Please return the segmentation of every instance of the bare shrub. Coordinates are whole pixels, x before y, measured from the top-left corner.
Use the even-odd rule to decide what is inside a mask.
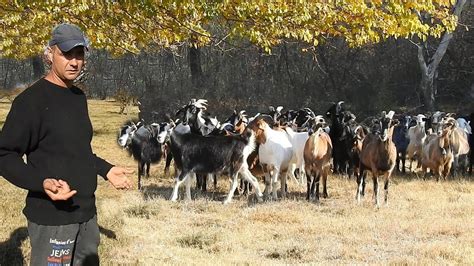
[[[121,89],[118,89],[113,97],[119,105],[119,114],[127,114],[129,108],[133,106],[138,104],[138,100],[137,96],[133,95],[130,91],[124,88],[119,88]]]

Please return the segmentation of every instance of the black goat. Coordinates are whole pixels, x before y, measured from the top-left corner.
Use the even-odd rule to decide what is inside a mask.
[[[329,133],[333,146],[333,153],[332,151],[334,173],[343,174],[347,174],[349,169],[348,168],[350,161],[350,157],[347,152],[348,148],[345,143],[343,135],[346,124],[350,122],[355,120],[355,116],[351,113],[345,110],[343,104],[345,102],[341,101],[333,104],[325,114],[330,118],[331,122],[330,133]]]
[[[409,143],[408,130],[410,127],[412,120],[412,116],[403,116],[399,118],[400,123],[394,128],[393,137],[393,141],[396,147],[397,153],[396,166],[396,170],[403,173],[406,173],[406,157],[408,145]],[[400,170],[400,163],[403,164],[402,165]]]
[[[176,166],[180,172],[176,179],[176,184],[169,200],[176,201],[178,197],[178,190],[180,185],[186,181],[186,196],[189,201],[191,199],[190,184],[190,176],[194,174],[219,174],[228,173],[232,180],[231,188],[227,197],[224,203],[230,202],[237,186],[237,180],[239,174],[253,185],[257,193],[257,197],[261,200],[262,194],[259,187],[257,179],[251,174],[248,168],[247,159],[249,155],[255,148],[255,137],[252,131],[248,130],[240,136],[203,136],[191,133],[190,125],[178,124],[171,133],[171,151],[175,160]]]
[[[165,141],[170,129],[170,123],[165,123],[146,125],[142,123],[127,122],[122,128],[119,134],[118,141],[119,145],[128,151],[138,163],[138,189],[141,189],[141,178],[144,174],[149,178],[150,166],[153,163],[157,163],[161,160],[163,153],[163,144]]]
[[[344,157],[349,158],[348,163],[348,173],[349,179],[353,173],[357,180],[359,176],[360,153],[362,148],[362,143],[365,137],[368,133],[368,129],[352,120],[344,124],[343,134],[340,139],[342,140],[345,149],[345,153]]]

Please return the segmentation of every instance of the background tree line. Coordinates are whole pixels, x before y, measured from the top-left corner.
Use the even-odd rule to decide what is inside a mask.
[[[142,116],[148,120],[161,120],[166,113],[172,114],[192,98],[204,98],[209,100],[209,111],[222,119],[234,109],[245,109],[250,113],[266,111],[269,105],[282,105],[287,108],[309,107],[319,113],[325,112],[331,101],[345,100],[354,112],[364,115],[372,115],[381,110],[393,109],[399,112],[418,112],[426,109],[420,85],[421,76],[417,47],[412,40],[391,38],[381,42],[354,48],[349,46],[346,39],[335,36],[330,36],[319,42],[317,46],[309,45],[306,41],[286,40],[272,46],[270,54],[265,48],[245,39],[231,42],[223,41],[204,46],[197,46],[190,42],[178,42],[162,49],[144,49],[137,53],[126,53],[118,57],[113,56],[105,49],[92,50],[87,60],[86,71],[79,85],[88,92],[89,97],[104,99],[125,91],[139,99]],[[437,108],[460,113],[471,112],[473,107],[474,91],[474,32],[468,30],[474,23],[474,4],[469,0],[464,7],[459,26],[436,72],[433,87]],[[29,83],[41,76],[45,69],[39,56],[23,60],[0,58],[1,88],[12,88]],[[429,61],[439,44],[439,38],[429,37],[423,42],[418,42]]]

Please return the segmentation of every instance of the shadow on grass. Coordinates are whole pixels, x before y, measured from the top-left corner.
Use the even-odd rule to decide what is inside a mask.
[[[228,191],[216,190],[211,186],[206,192],[196,189],[194,183],[191,188],[191,196],[192,200],[202,199],[211,201],[222,202],[225,200],[228,194]],[[151,184],[153,185],[143,186],[142,193],[144,200],[148,200],[156,198],[163,198],[169,200],[171,195],[173,191],[173,187],[167,186],[160,186],[155,184]],[[248,195],[239,195],[238,193],[234,193],[233,200],[246,200],[249,204],[253,204],[257,202],[257,200],[254,192],[253,191]],[[178,201],[184,200],[185,194],[185,184],[179,190],[178,197]],[[297,197],[301,197],[303,193],[293,192],[288,194],[289,198]]]
[[[173,192],[173,187],[167,186],[160,186],[155,184],[151,184],[153,185],[144,186],[142,192],[144,199],[146,200],[155,198],[160,197],[168,200]],[[197,199],[206,198],[206,199],[219,201],[220,200],[224,200],[227,195],[226,193],[219,191],[215,191],[214,188],[209,188],[207,192],[203,192],[195,188],[195,185],[192,185],[191,190],[191,197],[193,200]],[[185,186],[184,184],[180,187],[178,195],[179,195],[178,200],[182,200],[185,196]]]
[[[407,171],[406,173],[397,172],[395,171],[392,175],[392,177],[394,177],[407,181],[436,181],[437,177],[431,173],[424,174],[421,171],[416,173]],[[459,174],[453,175],[451,172],[445,180],[442,178],[439,179],[440,182],[470,182],[474,181],[474,180],[473,176],[468,174],[469,173]]]
[[[142,191],[141,191],[144,200],[148,200],[156,198],[160,198],[169,199],[171,194],[173,190],[173,188],[168,186],[161,186],[154,184],[150,184],[152,185],[142,186]]]
[[[107,237],[107,238],[116,240],[117,237],[116,236],[115,232],[111,230],[105,228],[101,226],[99,226],[99,232]]]
[[[0,265],[24,265],[24,257],[22,253],[21,248],[22,242],[28,238],[28,232],[26,227],[19,227],[10,234],[10,238],[5,241],[0,243]]]

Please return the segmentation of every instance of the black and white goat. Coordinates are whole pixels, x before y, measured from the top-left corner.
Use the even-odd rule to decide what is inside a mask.
[[[289,110],[281,114],[282,115],[278,118],[280,122],[280,125],[284,125],[292,127],[292,129],[299,132],[304,131],[308,131],[309,125],[311,120],[316,118],[316,116],[314,112],[309,108],[306,107],[298,110]]]
[[[238,184],[237,180],[239,174],[245,179],[251,183],[255,189],[258,199],[261,200],[262,194],[257,180],[250,172],[248,168],[247,159],[249,155],[255,148],[255,137],[252,131],[248,130],[239,136],[203,136],[191,133],[191,127],[188,125],[178,124],[171,133],[171,151],[175,160],[176,166],[180,172],[176,179],[176,183],[170,198],[171,202],[178,200],[178,191],[181,184],[186,181],[186,199],[191,200],[190,182],[192,174],[222,174],[227,173],[232,179],[232,184],[228,195],[224,203],[230,203]]]
[[[245,110],[240,110],[242,111],[238,112],[234,110],[232,115],[227,118],[222,124],[220,128],[224,133],[226,135],[232,135],[241,134],[247,125],[249,121],[248,120]]]
[[[204,112],[207,110],[207,100],[203,99],[192,99],[188,104],[183,106],[177,111],[176,116],[180,119],[185,123],[189,124],[192,133],[199,134],[203,136],[212,135],[221,135],[220,126],[221,128],[219,121],[214,117],[213,119],[208,113]]]
[[[188,104],[183,106],[177,111],[176,116],[186,124],[188,124],[192,133],[204,136],[213,135],[224,135],[225,131],[221,130],[221,126],[219,122],[215,117],[213,118],[206,112],[207,108],[207,100],[203,99],[192,99]],[[207,191],[207,177],[200,174],[198,174],[196,180],[197,188],[204,192]],[[217,187],[217,179],[214,175],[214,187]]]
[[[141,177],[145,174],[149,178],[150,166],[153,163],[157,163],[161,160],[163,153],[163,145],[172,126],[168,123],[159,123],[161,124],[154,123],[150,125],[143,125],[143,122],[134,123],[133,121],[128,121],[121,129],[118,138],[118,144],[129,152],[138,163],[138,189],[141,189]]]

